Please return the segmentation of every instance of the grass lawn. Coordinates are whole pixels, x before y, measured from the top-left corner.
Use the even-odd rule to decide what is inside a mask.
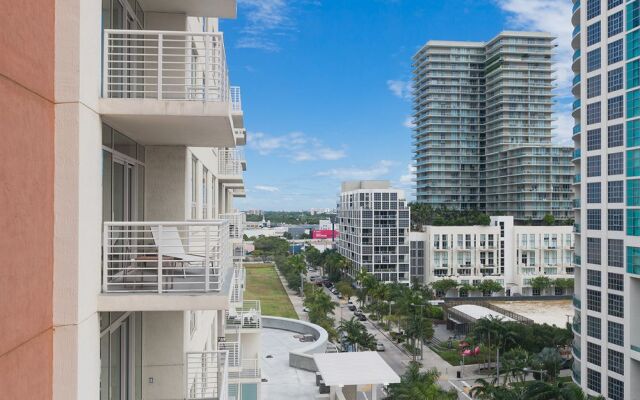
[[[261,300],[261,310],[263,315],[284,317],[288,318],[299,319],[289,299],[287,294],[278,277],[275,270],[275,266],[268,264],[255,264],[249,263],[244,265],[246,273],[246,288],[244,294],[244,298],[248,300]]]

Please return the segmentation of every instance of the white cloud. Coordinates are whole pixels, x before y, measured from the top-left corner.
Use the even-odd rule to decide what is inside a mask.
[[[280,189],[274,186],[262,185],[256,185],[254,188],[259,191],[271,192],[271,193],[280,191]]]
[[[261,155],[275,155],[281,157],[288,158],[294,161],[303,161],[324,160],[331,161],[341,159],[346,157],[346,150],[334,148],[325,145],[322,141],[314,137],[311,137],[301,132],[292,132],[288,134],[277,136],[269,135],[262,132],[250,132],[247,139],[249,148],[256,150]]]
[[[553,130],[554,134],[554,142],[563,145],[569,146],[573,146],[572,135],[572,128],[574,124],[574,120],[572,116],[568,113],[559,113],[556,115],[556,119]]]
[[[387,80],[387,87],[395,96],[405,100],[410,100],[412,92],[412,81],[392,80]]]
[[[416,173],[416,166],[411,163],[410,163],[408,164],[407,165],[407,169],[405,174],[401,175],[400,180],[399,178],[399,183],[406,186],[411,185],[413,185],[413,181]]]
[[[276,51],[280,49],[272,39],[285,31],[289,31],[293,29],[293,23],[290,17],[290,8],[285,0],[239,0],[238,5],[241,9],[241,13],[246,16],[247,22],[242,31],[242,36],[237,43],[237,47],[260,49],[268,51]]]
[[[414,129],[416,126],[412,116],[407,116],[404,121],[403,124],[403,126],[410,129]]]
[[[382,160],[377,163],[367,168],[348,167],[344,168],[335,168],[319,172],[315,175],[319,176],[335,178],[341,180],[347,180],[351,179],[358,180],[366,180],[377,179],[389,174],[394,163],[392,161]]]

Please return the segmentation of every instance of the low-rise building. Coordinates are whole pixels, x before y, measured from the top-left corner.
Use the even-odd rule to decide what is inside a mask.
[[[428,284],[445,279],[452,279],[461,285],[476,285],[488,279],[500,283],[505,290],[494,294],[516,295],[565,294],[564,288],[549,289],[541,291],[532,287],[531,283],[532,277],[545,276],[552,280],[560,278],[573,278],[574,240],[571,226],[526,226],[514,225],[514,217],[491,217],[491,223],[486,226],[424,226],[422,232],[410,232],[411,258],[411,281]],[[459,294],[456,288],[440,295],[455,296]]]

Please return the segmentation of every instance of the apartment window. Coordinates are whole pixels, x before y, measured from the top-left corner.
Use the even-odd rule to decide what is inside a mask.
[[[600,372],[596,371],[593,370],[588,368],[587,371],[587,385],[588,389],[592,390],[599,393],[601,390],[601,376]]]
[[[600,318],[588,315],[587,318],[587,335],[594,338],[599,339],[601,338],[601,320]]]
[[[631,89],[635,87],[640,86],[640,60],[636,60],[631,62],[627,63],[627,89]]]
[[[592,183],[587,183],[587,203],[589,203],[596,204],[601,203],[601,183],[599,182],[590,182]]]
[[[608,0],[608,8],[609,10],[621,4],[622,4],[623,0]]]
[[[638,266],[640,266],[640,247],[635,247],[627,246],[627,272],[632,273],[638,274]]]
[[[623,68],[621,67],[616,69],[615,69],[608,72],[608,92],[612,92],[623,89]]]
[[[596,155],[598,156],[591,156],[587,157],[587,176],[590,177],[596,177],[601,175],[601,159],[600,155]]]
[[[587,79],[587,98],[590,98],[598,96],[601,94],[601,75],[597,75]]]
[[[627,117],[632,118],[640,116],[640,90],[635,90],[627,93]]]
[[[640,180],[634,180],[627,180],[627,206],[640,206]]]
[[[640,55],[640,31],[636,30],[636,31],[631,32],[626,35],[627,39],[627,59],[632,59]]]
[[[587,360],[588,362],[598,366],[602,365],[601,364],[601,346],[595,343],[589,342],[587,342]]]
[[[611,400],[624,400],[624,382],[616,379],[608,375],[608,398]]]
[[[633,177],[640,176],[640,150],[627,150],[627,177]]]
[[[611,120],[623,117],[623,96],[619,96],[612,98],[608,99],[608,119]]]
[[[618,124],[616,125],[610,125],[608,128],[608,133],[607,137],[608,139],[608,147],[611,148],[621,146],[624,144],[624,139],[623,124]]]
[[[623,291],[624,289],[624,275],[615,273],[608,273],[608,288],[611,290]]]
[[[608,239],[608,265],[611,267],[616,267],[623,268],[623,260],[624,244],[623,240],[617,239]]]
[[[633,2],[628,2],[627,7],[627,30],[631,30],[639,26],[640,26],[640,3],[637,1],[631,1]]]
[[[616,351],[612,349],[608,349],[608,368],[609,370],[620,374],[624,374],[624,357],[623,353]]]
[[[624,296],[612,293],[608,293],[608,314],[617,317],[624,318]]]
[[[601,311],[601,292],[597,290],[587,289],[587,309],[592,311],[599,312]]]
[[[633,147],[640,146],[640,120],[636,120],[632,121],[627,121],[627,147]]]
[[[598,270],[587,269],[587,285],[598,287],[602,286],[601,285],[601,272]]]
[[[592,230],[600,230],[601,228],[601,210],[599,209],[588,209],[587,212],[587,229]]]
[[[594,129],[587,131],[587,150],[591,151],[592,150],[597,150],[601,148],[601,128],[596,128],[598,129]]]
[[[600,0],[588,0],[587,3],[587,20],[589,20],[599,15],[600,15],[601,9]]]
[[[624,219],[623,215],[624,211],[621,209],[609,209],[607,214],[608,224],[608,230],[611,231],[620,231],[620,232],[624,231]]]
[[[610,181],[607,183],[608,187],[608,203],[623,203],[623,181]]]
[[[623,13],[624,12],[620,11],[614,14],[613,14],[608,17],[608,36],[611,37],[617,35],[623,31]]]
[[[192,157],[191,170],[191,218],[196,220],[197,216],[197,171],[198,161],[196,157]]]
[[[602,264],[601,263],[601,238],[592,238],[588,237],[587,240],[587,263],[598,265]]]
[[[620,175],[624,173],[624,169],[623,152],[616,153],[612,153],[608,154],[608,175]]]
[[[628,235],[633,236],[640,236],[640,209],[627,209],[627,229],[626,231]]]
[[[591,72],[596,70],[600,68],[601,66],[601,52],[600,47],[596,49],[592,50],[587,53],[587,72]]]
[[[594,102],[596,103],[588,104],[587,107],[587,124],[593,124],[601,122],[601,106],[600,102]]]
[[[613,344],[621,346],[624,346],[624,325],[613,321],[608,321],[608,341]]]
[[[597,22],[587,27],[587,45],[590,46],[599,42],[600,42],[601,38],[601,25],[600,21]]]
[[[623,45],[623,38],[616,41],[608,44],[608,64],[610,65],[622,61],[624,56]]]

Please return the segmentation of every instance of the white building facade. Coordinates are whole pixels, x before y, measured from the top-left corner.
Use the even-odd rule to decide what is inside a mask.
[[[412,279],[420,283],[428,284],[445,279],[451,279],[462,285],[475,285],[485,280],[490,280],[500,283],[504,290],[493,295],[543,295],[566,294],[564,291],[551,289],[543,292],[531,288],[531,279],[538,276],[545,276],[552,280],[563,278],[573,278],[573,261],[574,247],[572,226],[515,226],[513,217],[491,217],[490,226],[425,226],[422,232],[410,232]],[[440,293],[441,296],[456,296],[460,294],[457,289],[452,289],[446,293]],[[484,295],[473,291],[462,295]]]
[[[640,110],[637,105],[640,98],[640,82],[637,77],[640,70],[640,2],[617,0],[574,0],[571,22],[573,26],[572,45],[574,50],[572,68],[575,75],[572,89],[575,99],[572,113],[576,123],[573,130],[575,175],[576,267],[574,338],[574,365],[573,378],[589,395],[602,395],[611,400],[629,400],[638,398],[640,388],[640,350],[640,315],[635,308],[640,302],[640,179]]]
[[[390,188],[389,181],[352,181],[343,182],[338,207],[339,234],[337,244],[338,252],[352,262],[349,274],[353,277],[357,277],[359,271],[364,270],[372,274],[382,282],[410,283],[409,252],[410,210],[407,204],[403,191]]]
[[[52,360],[42,364],[51,368],[51,398],[63,400],[168,399],[260,399],[260,335],[261,317],[259,301],[244,301],[244,271],[242,263],[242,232],[245,216],[234,210],[233,199],[245,196],[243,175],[246,165],[240,147],[247,143],[239,87],[230,86],[223,35],[218,29],[218,18],[236,18],[236,1],[79,0],[55,3],[55,187],[53,207],[55,213],[52,294]]]

